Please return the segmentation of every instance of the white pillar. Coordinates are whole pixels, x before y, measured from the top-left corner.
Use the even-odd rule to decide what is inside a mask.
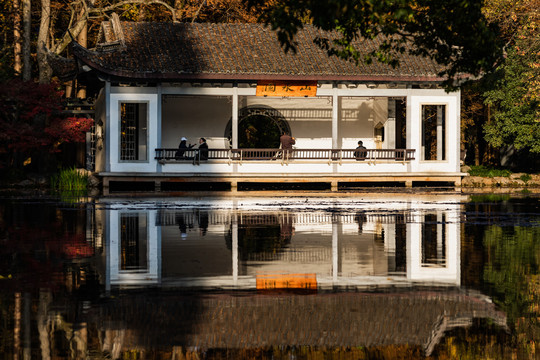
[[[105,170],[110,173],[111,170],[111,161],[112,163],[111,154],[112,137],[111,130],[111,113],[110,109],[111,101],[111,85],[110,81],[106,81],[105,86],[105,125],[104,123],[105,131],[105,139],[104,143],[105,147],[104,149],[105,153]]]
[[[162,148],[162,85],[160,82],[157,86],[157,119],[156,134],[155,133],[156,139],[157,148]],[[162,172],[162,165],[158,162],[156,162],[156,172]],[[155,155],[155,149],[150,149],[150,158],[153,158]],[[154,136],[153,134],[149,134],[149,136]]]
[[[332,101],[332,148],[336,150],[339,146],[338,141],[338,131],[339,109],[339,105],[338,88],[334,86],[333,90]]]
[[[235,85],[233,89],[232,108],[232,147],[235,149],[239,148],[238,147],[238,87]]]
[[[337,283],[338,279],[339,262],[338,233],[338,226],[337,222],[333,221],[332,226],[332,273],[333,283]]]
[[[238,266],[239,268],[238,259],[238,220],[235,212],[232,219],[232,269],[233,285],[236,286],[238,282]]]

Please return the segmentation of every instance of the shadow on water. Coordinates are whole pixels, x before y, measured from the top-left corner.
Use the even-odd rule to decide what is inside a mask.
[[[8,357],[52,358],[253,359],[338,359],[397,358],[409,359],[465,357],[522,358],[537,350],[538,310],[534,284],[538,284],[540,203],[536,198],[429,196],[393,194],[387,196],[331,197],[124,199],[106,199],[70,204],[49,199],[0,200],[0,271],[1,351]]]

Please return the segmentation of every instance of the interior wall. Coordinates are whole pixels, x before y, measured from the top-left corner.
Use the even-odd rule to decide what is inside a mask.
[[[188,143],[198,143],[199,137],[205,137],[211,148],[228,148],[228,140],[224,137],[227,124],[232,117],[232,97],[220,96],[164,96],[162,107],[162,148],[176,148],[182,136],[188,137]],[[332,97],[311,97],[307,98],[293,97],[286,98],[274,97],[239,96],[239,108],[258,106],[274,108],[280,112],[287,121],[290,126],[292,134],[296,139],[296,148],[330,148],[332,144]],[[338,146],[345,149],[356,148],[358,140],[362,140],[367,148],[376,148],[374,128],[377,123],[385,124],[388,116],[388,99],[384,97],[373,98],[361,97],[339,97]]]
[[[205,137],[210,148],[224,148],[228,147],[228,142],[224,136],[226,126],[232,115],[232,97],[224,96],[164,96],[162,104],[162,148],[174,148],[178,146],[181,137],[185,136],[190,144],[198,144],[198,138]]]
[[[291,135],[296,138],[296,147],[301,148],[327,148],[331,146],[332,116],[332,99],[329,97],[311,97],[307,98],[299,97],[268,97],[246,96],[238,103],[242,106],[267,106],[279,110],[290,126],[291,130]]]

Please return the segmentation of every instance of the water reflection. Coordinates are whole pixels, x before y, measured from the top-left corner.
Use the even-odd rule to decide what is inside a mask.
[[[427,204],[406,202],[392,205],[391,209],[378,208],[355,211],[294,211],[290,209],[267,211],[237,206],[201,210],[197,208],[170,209],[166,208],[134,209],[129,204],[102,211],[102,222],[106,225],[107,287],[129,285],[147,285],[239,289],[303,288],[310,289],[322,289],[352,287],[436,284],[455,286],[460,285],[460,214],[462,205],[458,203]]]
[[[401,358],[448,357],[474,354],[494,358],[520,358],[516,349],[531,349],[538,326],[537,296],[540,202],[486,204],[455,198],[396,198],[373,201],[357,199],[234,199],[130,200],[105,199],[75,208],[51,204],[0,205],[2,242],[0,250],[0,308],[3,320],[0,324],[0,349],[8,358],[93,358],[218,359]]]

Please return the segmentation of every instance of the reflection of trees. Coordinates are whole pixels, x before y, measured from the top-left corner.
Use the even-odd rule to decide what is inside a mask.
[[[540,268],[540,227],[524,227],[516,226],[511,228],[496,226],[491,226],[486,229],[484,236],[484,243],[487,255],[487,262],[484,266],[484,280],[491,288],[495,302],[506,312],[509,319],[509,323],[513,325],[517,331],[518,340],[526,351],[531,351],[531,345],[538,354],[540,350],[540,286],[539,280]]]
[[[459,327],[448,331],[445,335],[445,341],[438,345],[432,356],[438,359],[511,359],[513,350],[507,345],[511,343],[510,335],[501,328],[485,319],[473,319],[472,325],[464,327]]]

